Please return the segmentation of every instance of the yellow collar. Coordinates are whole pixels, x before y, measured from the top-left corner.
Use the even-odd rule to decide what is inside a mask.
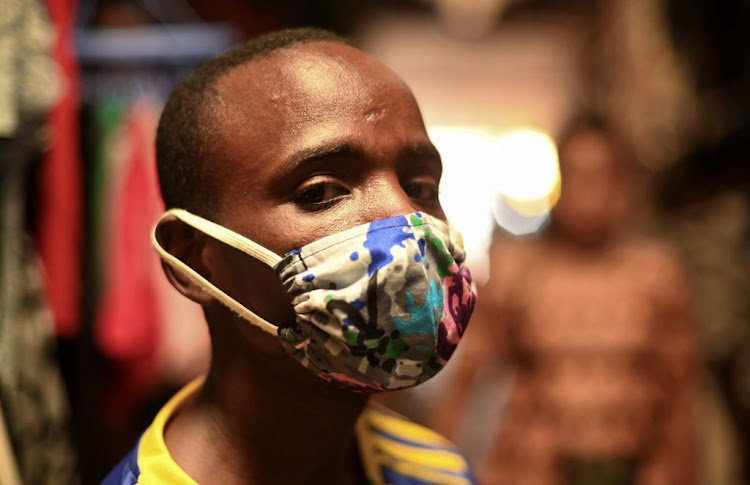
[[[448,485],[466,485],[472,483],[467,462],[451,443],[441,436],[376,403],[370,402],[356,424],[356,435],[365,474],[370,485],[385,485],[384,470],[400,476],[417,478],[423,481]],[[186,385],[165,404],[141,438],[137,454],[138,467],[140,471],[138,481],[140,485],[160,484],[193,485],[197,483],[173,459],[164,440],[164,432],[166,425],[179,408],[191,397],[196,394],[205,378],[198,378]]]

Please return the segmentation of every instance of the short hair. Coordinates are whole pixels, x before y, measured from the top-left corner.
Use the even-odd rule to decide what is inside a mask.
[[[568,121],[557,140],[558,152],[562,151],[572,139],[581,134],[588,132],[594,132],[605,138],[614,151],[614,169],[619,173],[628,173],[639,169],[635,152],[628,139],[615,123],[609,118],[599,111],[586,111],[577,115]],[[565,160],[560,157],[561,166]]]
[[[163,198],[167,208],[182,208],[207,217],[215,210],[216,180],[212,176],[214,172],[204,159],[212,131],[216,129],[215,123],[210,122],[210,101],[218,95],[216,82],[233,69],[261,56],[267,56],[278,50],[296,45],[317,42],[332,42],[350,45],[349,41],[329,31],[316,28],[294,28],[269,33],[250,40],[208,61],[179,82],[171,94],[160,117],[156,138],[156,156],[159,182]]]

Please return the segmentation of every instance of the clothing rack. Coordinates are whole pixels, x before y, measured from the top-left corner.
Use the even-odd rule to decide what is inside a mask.
[[[82,95],[85,103],[115,96],[122,99],[133,99],[144,95],[158,99],[165,99],[175,84],[203,61],[222,52],[238,41],[239,36],[228,24],[193,23],[189,24],[163,24],[110,28],[80,28],[76,30],[75,39],[76,49],[82,72]]]
[[[194,23],[190,24],[165,24],[137,26],[121,28],[80,28],[76,30],[75,37],[76,53],[83,68],[94,65],[121,65],[125,63],[152,64],[156,65],[169,64],[182,64],[199,62],[222,52],[229,46],[237,42],[238,34],[226,24],[214,23]]]

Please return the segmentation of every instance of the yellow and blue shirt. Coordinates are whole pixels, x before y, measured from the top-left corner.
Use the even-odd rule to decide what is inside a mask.
[[[370,485],[467,485],[474,484],[467,462],[454,445],[438,434],[380,405],[371,403],[366,408],[357,423],[356,434],[365,475]],[[103,481],[103,485],[149,485],[158,484],[193,485],[197,483],[172,459],[164,440],[164,428],[179,407],[199,390],[202,378],[189,384],[174,396],[159,412],[151,425],[144,433],[135,447]]]

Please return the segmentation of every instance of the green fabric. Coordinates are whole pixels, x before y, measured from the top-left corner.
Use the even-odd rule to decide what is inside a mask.
[[[118,98],[109,98],[98,103],[94,108],[94,118],[93,136],[95,147],[90,179],[91,183],[88,188],[89,198],[88,210],[91,244],[90,262],[92,287],[94,292],[94,301],[98,301],[100,292],[107,277],[106,272],[107,264],[103,263],[105,241],[104,236],[106,215],[109,211],[109,197],[111,192],[114,149],[119,129],[127,110],[128,105],[125,100]]]

